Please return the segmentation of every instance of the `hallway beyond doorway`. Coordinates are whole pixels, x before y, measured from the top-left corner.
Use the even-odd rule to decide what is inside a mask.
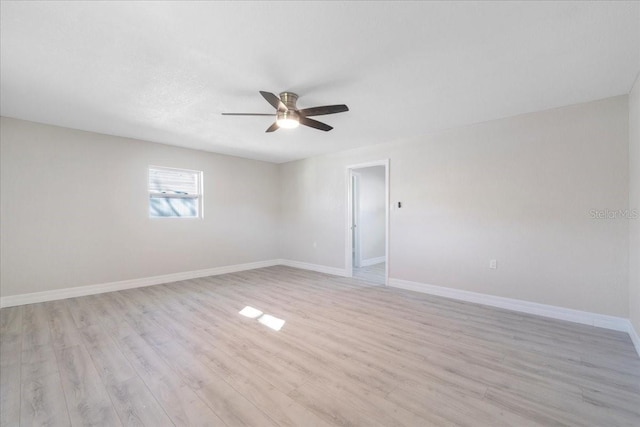
[[[364,267],[353,267],[353,277],[377,284],[385,285],[385,272],[386,262],[380,263]]]

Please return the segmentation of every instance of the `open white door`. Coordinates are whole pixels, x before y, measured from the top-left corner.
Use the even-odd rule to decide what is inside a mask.
[[[347,228],[345,232],[345,262],[347,271],[350,275],[361,277],[368,274],[375,278],[376,283],[388,284],[389,268],[390,261],[389,256],[389,212],[390,208],[389,201],[389,159],[347,166],[346,171],[347,195]],[[384,256],[375,255],[375,259],[370,258],[371,255],[364,254],[363,250],[368,253],[365,240],[370,241],[371,233],[362,228],[367,225],[367,218],[362,218],[367,208],[361,205],[368,200],[363,194],[366,183],[361,182],[366,176],[366,172],[375,169],[379,181],[380,179],[380,167],[383,167],[384,181],[384,217],[383,224],[374,229],[384,228]],[[378,225],[380,220],[380,210],[376,210],[378,217]],[[375,234],[377,239],[382,239],[379,235]],[[379,204],[381,199],[377,199]],[[361,201],[364,197],[365,201]]]

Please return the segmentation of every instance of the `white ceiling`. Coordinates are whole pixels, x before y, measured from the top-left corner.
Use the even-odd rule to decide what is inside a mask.
[[[640,68],[640,2],[461,2],[70,2],[1,2],[1,115],[34,121],[275,162],[282,162],[335,151],[419,136],[452,127],[628,93]],[[352,111],[318,118],[336,128],[327,133],[305,127],[266,134],[264,130],[274,121],[269,117],[221,117],[220,112],[272,112],[258,90],[277,93],[287,90],[299,93],[298,108],[345,102]]]

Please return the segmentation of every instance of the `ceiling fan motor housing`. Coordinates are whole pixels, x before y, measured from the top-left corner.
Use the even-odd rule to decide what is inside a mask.
[[[277,111],[277,121],[282,124],[282,123],[288,123],[282,121],[286,120],[294,120],[298,123],[300,115],[297,110],[296,103],[298,98],[297,94],[289,92],[280,92],[280,98],[283,104],[287,107],[286,111],[279,109]]]
[[[287,120],[294,120],[299,121],[299,115],[297,111],[295,110],[291,110],[291,109],[286,111],[278,110],[277,113],[277,119],[278,121]]]
[[[281,93],[280,94],[280,98],[283,104],[290,110],[297,110],[296,104],[298,97],[298,95],[294,93],[290,92],[283,92]]]

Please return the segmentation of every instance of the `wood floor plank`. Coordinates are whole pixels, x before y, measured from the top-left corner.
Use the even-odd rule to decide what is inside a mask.
[[[632,419],[640,419],[640,394],[636,393],[619,393],[605,392],[588,388],[582,388],[582,396],[584,401],[595,406],[608,408],[615,412],[618,412]]]
[[[236,311],[230,319],[226,315],[213,320],[208,312],[217,311],[215,306],[196,302],[182,301],[188,304],[194,315],[184,319],[173,326],[173,339],[181,340],[188,334],[182,332],[186,325],[190,325],[189,331],[193,332],[199,330],[210,340],[218,344],[221,349],[231,355],[246,369],[255,371],[267,381],[277,386],[285,392],[293,389],[306,381],[310,372],[299,365],[291,365],[285,366],[277,360],[273,358],[265,348],[259,348],[253,345],[248,345],[251,341],[246,340],[236,341],[233,336],[242,335],[250,335],[254,341],[257,336],[252,330],[256,327],[255,322],[248,324],[243,324],[243,320]],[[261,327],[259,332],[267,332]],[[157,325],[164,324],[167,322],[158,322]]]
[[[70,425],[70,420],[62,386],[61,380],[50,331],[46,303],[28,305],[24,307],[23,338],[21,360],[21,425],[32,425],[63,426]]]
[[[313,426],[353,425],[586,426],[639,426],[640,418],[640,361],[627,334],[377,285],[368,281],[279,266],[21,307],[0,312],[2,425],[41,424],[66,424],[216,426],[254,425]],[[279,332],[238,313],[247,305],[285,321]]]
[[[162,406],[172,421],[177,426],[225,426],[224,422],[196,395],[194,391],[185,384],[177,373],[141,338],[135,335],[130,335],[123,338],[118,343],[131,364]]]
[[[134,329],[127,322],[125,316],[120,313],[120,309],[116,305],[115,306],[110,294],[100,294],[87,297],[86,302],[98,317],[100,324],[105,331],[117,340],[136,333]]]
[[[124,381],[110,383],[107,388],[117,412],[124,425],[137,425],[151,427],[161,427],[174,425],[163,409],[155,399],[143,381],[136,376]]]
[[[203,364],[192,354],[176,343],[172,341],[169,335],[161,331],[161,324],[155,324],[151,320],[139,321],[132,325],[149,345],[153,347],[168,365],[178,372],[182,379],[215,413],[226,425],[275,425],[272,420],[233,388],[222,378]],[[129,312],[148,313],[147,306],[132,298],[127,301],[122,300],[118,302],[127,308]]]
[[[21,350],[23,339],[23,307],[10,307],[0,309],[0,426],[14,426],[19,424],[20,416],[21,392]]]
[[[75,426],[86,425],[111,425],[115,426],[122,425],[114,409],[110,398],[93,364],[90,356],[84,346],[67,346],[58,350],[56,354],[71,423]]]
[[[277,426],[278,424],[236,390],[223,381],[213,381],[202,384],[196,392],[210,408],[211,407],[218,417],[223,420],[226,425],[231,426]]]
[[[316,382],[310,382],[289,393],[289,396],[302,405],[308,408],[319,417],[324,419],[328,422],[339,425],[396,426],[411,426],[424,425],[425,421],[422,417],[397,405],[393,402],[374,393],[355,393],[343,387],[336,378],[336,381]]]
[[[303,425],[308,426],[324,426],[328,424],[297,403],[271,383],[263,379],[260,375],[252,373],[250,367],[246,367],[238,362],[238,358],[228,353],[220,351],[201,338],[201,333],[185,339],[189,332],[198,329],[192,322],[193,328],[190,329],[188,324],[181,328],[182,322],[176,323],[171,335],[194,355],[199,362],[223,376],[225,382],[232,386],[257,407],[270,415],[278,425],[289,426]],[[161,320],[162,324],[167,324]],[[192,341],[192,346],[188,341]]]
[[[206,357],[196,357],[197,362],[202,364],[215,372],[220,372],[220,366],[226,366],[222,371],[227,374],[214,382],[219,389],[223,382],[227,383],[258,408],[268,412],[278,425],[291,426],[303,425],[314,426],[329,425],[291,399],[291,398],[257,375],[245,374],[246,370],[238,366],[234,368],[233,364],[236,359],[225,353],[217,352],[205,341],[199,340],[198,333],[191,337],[189,333],[197,329],[186,327],[181,327],[181,323],[176,323],[173,328],[169,331],[175,339],[187,346],[189,340],[195,340],[197,348],[189,347],[193,355],[201,354],[203,350],[208,353]],[[199,384],[199,389],[198,393],[208,397],[211,393],[228,393],[230,389],[220,390],[212,390]],[[157,318],[157,326],[166,325],[168,318]],[[226,413],[227,421],[235,424],[241,420],[229,419]],[[135,296],[141,297],[140,292],[134,292]],[[215,403],[221,399],[214,399]],[[142,310],[142,305],[137,304]],[[266,421],[261,421],[262,425]]]
[[[9,307],[0,310],[0,363],[12,364],[19,355],[21,350],[23,339],[23,307]]]
[[[43,426],[71,426],[59,373],[57,371],[47,375],[35,377],[29,375],[22,380],[21,411],[21,425],[30,426],[34,425]]]
[[[45,303],[45,307],[49,321],[49,325],[51,333],[51,339],[53,344],[56,349],[81,345],[83,344],[80,334],[64,300]]]
[[[136,372],[122,352],[114,339],[96,322],[91,322],[91,326],[86,326],[80,331],[95,366],[105,385],[120,419],[127,425],[168,426],[173,424],[144,382],[139,378]]]
[[[596,420],[591,423],[586,423],[576,416],[577,415],[568,411],[558,411],[557,409],[547,407],[536,402],[532,402],[521,396],[514,395],[508,392],[490,388],[485,396],[488,401],[510,412],[515,413],[540,425],[586,426],[591,425],[595,426],[602,425]],[[619,425],[610,418],[605,425],[610,426]]]
[[[64,301],[78,329],[82,329],[86,327],[97,326],[101,324],[101,320],[100,313],[96,312],[90,302],[93,299],[90,297],[81,297],[77,298],[71,298]]]
[[[249,372],[245,374],[237,374],[225,379],[232,387],[264,413],[268,415],[278,426],[291,426],[328,427],[331,425],[314,414],[309,410],[293,400],[290,396],[281,391],[275,386],[258,376]],[[225,361],[230,364],[230,360]]]
[[[46,303],[41,303],[24,306],[23,338],[22,347],[21,370],[24,379],[32,381],[38,378],[55,374],[59,375],[58,367],[53,346],[47,313]]]
[[[225,380],[199,361],[196,357],[177,345],[167,343],[160,346],[158,351],[167,363],[180,373],[183,379],[196,393],[216,414],[226,425],[253,426],[269,426],[276,425],[271,419],[226,382]]]
[[[127,381],[137,376],[136,372],[131,366],[112,337],[108,334],[99,326],[93,326],[82,329],[81,334],[85,342],[85,346],[91,356],[93,363],[102,379],[105,385],[111,385]]]
[[[24,305],[24,310],[22,334],[23,335],[22,346],[23,351],[29,351],[35,348],[51,344],[51,332],[49,329],[49,320],[44,302],[39,304]]]
[[[502,426],[506,427],[513,426],[523,427],[528,426],[542,426],[531,420],[493,405],[489,405],[481,396],[474,396],[438,383],[426,383],[422,381],[409,381],[404,383],[387,395],[387,399],[410,411],[420,415],[434,425],[481,425]]]
[[[19,360],[13,363],[6,362],[0,365],[0,426],[14,426],[19,425],[20,416],[21,394],[21,387],[20,364]]]

